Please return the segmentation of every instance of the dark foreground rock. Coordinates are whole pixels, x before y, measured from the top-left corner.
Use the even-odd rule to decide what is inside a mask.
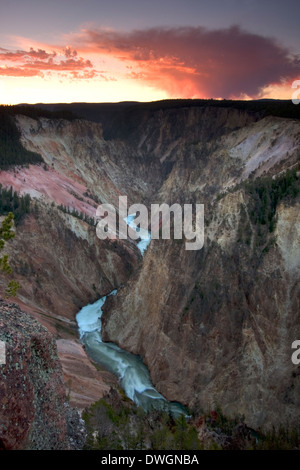
[[[67,401],[62,375],[62,369],[58,357],[55,339],[41,324],[20,310],[17,305],[0,300],[0,341],[5,342],[5,364],[0,364],[0,448],[15,450],[27,449],[34,450],[53,450],[80,449],[86,436],[83,422],[75,409],[71,409]]]

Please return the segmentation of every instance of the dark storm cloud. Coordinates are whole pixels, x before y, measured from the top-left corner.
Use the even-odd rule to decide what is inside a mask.
[[[208,30],[202,27],[155,28],[127,33],[101,30],[84,30],[77,38],[79,44],[91,52],[99,52],[112,55],[122,60],[135,63],[135,68],[131,75],[138,74],[140,78],[149,84],[166,91],[170,94],[177,94],[181,96],[226,97],[236,97],[244,95],[257,96],[264,87],[278,84],[283,80],[291,80],[300,75],[300,63],[299,56],[294,56],[274,39],[251,33],[243,30],[236,25],[226,29]]]

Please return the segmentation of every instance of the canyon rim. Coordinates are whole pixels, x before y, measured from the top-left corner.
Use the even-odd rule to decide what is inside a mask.
[[[2,166],[0,177],[3,215],[11,202],[16,213],[15,236],[6,246],[14,278],[21,286],[11,307],[5,300],[1,305],[0,341],[7,343],[5,364],[0,365],[2,389],[1,400],[3,417],[24,423],[19,429],[6,427],[1,436],[3,447],[38,447],[47,412],[64,447],[73,448],[76,428],[82,439],[80,412],[120,384],[111,372],[94,366],[80,340],[75,316],[83,307],[107,296],[101,319],[101,339],[142,358],[157,391],[171,402],[179,402],[198,416],[220,406],[227,416],[243,415],[246,423],[254,429],[283,425],[300,426],[300,368],[292,359],[292,344],[300,338],[300,211],[300,121],[293,104],[283,101],[279,103],[205,100],[168,100],[151,103],[90,104],[19,106],[2,109],[1,113],[17,130],[23,150],[41,156],[41,161]],[[119,208],[119,198],[126,195],[130,207],[138,201],[150,212],[152,204],[204,206],[203,246],[197,250],[187,250],[184,237],[151,237],[144,252],[138,249],[139,231],[132,237],[98,238],[97,233],[97,208],[111,206],[119,221],[125,219]],[[59,441],[45,432],[44,439],[48,446],[59,447]],[[5,296],[6,279],[0,279],[1,295]],[[24,390],[24,397],[15,393],[14,383]],[[175,219],[170,219],[169,229],[176,232]],[[151,230],[151,219],[139,229]],[[54,394],[50,375],[57,386]],[[26,194],[30,201],[28,209],[25,203]],[[107,295],[115,290],[117,295]]]

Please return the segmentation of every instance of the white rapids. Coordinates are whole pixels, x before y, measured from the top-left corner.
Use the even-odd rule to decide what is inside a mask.
[[[164,410],[173,416],[186,415],[187,411],[180,403],[167,401],[154,387],[151,381],[149,373],[146,367],[143,363],[140,357],[123,350],[113,343],[103,342],[101,334],[101,324],[102,308],[108,296],[104,296],[94,303],[84,307],[77,313],[76,318],[79,330],[81,340],[84,345],[89,356],[96,362],[102,365],[118,377],[122,387],[129,398],[146,411],[153,409]],[[134,221],[136,214],[131,214],[125,219],[128,226],[138,231],[140,236],[140,240],[137,245],[143,256],[151,240],[150,232],[136,226],[133,221]],[[107,295],[117,295],[117,290],[114,290]]]
[[[144,253],[147,249],[151,241],[151,232],[142,228],[138,227],[137,226],[134,222],[135,216],[136,218],[136,213],[127,216],[124,220],[126,221],[127,225],[138,232],[140,240],[137,244],[137,246],[140,251],[143,256],[145,254]]]
[[[123,350],[113,343],[107,343],[102,341],[101,330],[101,324],[102,308],[108,296],[104,296],[94,303],[86,306],[81,309],[76,316],[78,326],[81,340],[84,345],[89,356],[95,361],[102,365],[108,370],[117,376],[120,380],[121,385],[127,396],[146,411],[153,409],[157,409],[164,410],[170,414],[177,416],[181,414],[186,414],[186,409],[180,404],[176,402],[169,402],[155,389],[151,381],[148,370],[139,357],[135,355]],[[116,295],[117,291],[115,290],[107,295]]]

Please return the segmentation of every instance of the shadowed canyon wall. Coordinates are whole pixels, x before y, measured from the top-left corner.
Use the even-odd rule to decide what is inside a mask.
[[[140,354],[148,367],[155,387],[170,400],[182,401],[198,413],[219,404],[228,415],[244,414],[247,422],[254,426],[299,422],[300,371],[291,361],[291,343],[300,337],[299,161],[300,123],[297,119],[277,117],[235,107],[183,106],[143,108],[111,117],[100,116],[97,123],[76,118],[72,121],[20,115],[15,117],[24,147],[42,155],[45,164],[1,171],[0,182],[32,196],[32,211],[22,220],[8,249],[15,275],[21,286],[17,301],[35,316],[61,340],[77,342],[75,314],[84,305],[117,288],[118,296],[108,298],[104,308],[103,339],[114,342],[131,352]],[[186,251],[185,240],[152,240],[143,258],[132,240],[100,241],[96,236],[95,227],[61,209],[61,205],[71,207],[92,217],[99,202],[109,202],[117,207],[119,195],[128,195],[128,204],[143,203],[150,209],[152,203],[205,204],[205,241],[202,250]]]

